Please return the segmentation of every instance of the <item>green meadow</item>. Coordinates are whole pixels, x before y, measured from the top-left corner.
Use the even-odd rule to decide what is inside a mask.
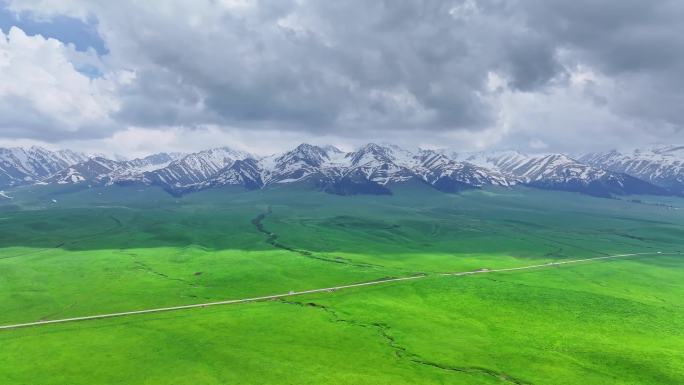
[[[393,196],[335,196],[292,186],[252,192],[229,189],[210,190],[175,198],[156,188],[114,187],[91,189],[42,186],[13,190],[13,199],[0,202],[0,325],[244,298],[425,273],[423,279],[259,302],[0,331],[0,384],[53,385],[108,384],[625,384],[684,384],[684,255],[657,254],[684,251],[684,199],[647,197],[601,199],[576,194],[525,189],[492,189],[447,195],[418,185],[397,186]],[[446,277],[440,273],[525,266],[622,253],[650,253],[642,256],[528,270]]]

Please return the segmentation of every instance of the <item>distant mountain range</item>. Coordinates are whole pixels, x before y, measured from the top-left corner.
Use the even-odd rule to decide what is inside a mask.
[[[21,148],[0,148],[0,187],[4,187],[32,183],[39,181],[73,164],[85,161],[89,158],[86,155],[68,150],[51,151],[38,147],[32,147],[27,149]]]
[[[684,146],[659,146],[649,149],[638,149],[628,153],[623,153],[616,151],[612,151],[604,153],[593,153],[580,156],[578,160],[590,165],[611,170],[615,172],[625,173],[666,189],[672,194],[684,195]]]
[[[563,154],[530,155],[512,151],[461,153],[442,150],[408,150],[392,145],[381,145],[370,143],[352,152],[345,152],[333,146],[318,146],[302,144],[285,153],[262,157],[224,147],[189,154],[161,153],[134,160],[109,159],[103,156],[89,155],[67,150],[51,151],[38,147],[0,149],[0,189],[30,184],[81,185],[86,186],[133,185],[137,184],[158,186],[175,195],[224,186],[239,186],[249,190],[260,189],[275,185],[302,183],[325,192],[342,195],[365,194],[391,194],[394,186],[405,183],[419,183],[449,193],[489,186],[510,187],[518,184],[543,189],[569,191],[604,197],[633,194],[684,195],[684,147],[664,146],[627,153],[612,152],[585,154],[573,158]]]

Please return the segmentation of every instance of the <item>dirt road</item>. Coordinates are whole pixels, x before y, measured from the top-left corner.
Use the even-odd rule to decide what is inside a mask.
[[[81,321],[93,320],[173,311],[214,306],[245,303],[277,299],[308,294],[321,293],[360,287],[377,285],[425,278],[430,275],[421,274],[411,276],[385,279],[373,281],[301,291],[291,291],[287,293],[247,298],[178,306],[131,311],[96,315],[50,320],[0,326],[0,330],[14,329],[35,326]],[[474,271],[446,273],[441,273],[442,276],[461,276],[536,269],[555,267],[569,264],[573,264],[603,260],[651,255],[679,255],[683,253],[650,252],[648,253],[631,253],[555,262],[518,267],[497,269],[482,269]]]

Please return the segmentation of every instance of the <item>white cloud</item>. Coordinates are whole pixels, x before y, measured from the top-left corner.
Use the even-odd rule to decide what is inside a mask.
[[[334,143],[345,149],[351,149],[360,143],[336,136],[330,135],[324,135],[316,137],[304,137],[302,133],[277,130],[248,130],[236,128],[207,126],[193,128],[175,127],[152,128],[132,127],[117,132],[107,138],[87,140],[72,140],[61,143],[62,146],[85,152],[100,153],[109,155],[120,154],[129,157],[140,157],[158,152],[192,152],[214,147],[226,146],[260,155],[268,155],[292,148],[304,141],[319,145]],[[48,143],[32,141],[23,141],[21,145],[31,145],[36,144],[50,148],[56,148]],[[4,142],[0,140],[0,147]]]
[[[580,66],[570,70],[569,75],[557,78],[543,91],[527,92],[510,88],[505,80],[497,77],[495,91],[488,96],[499,112],[499,120],[496,124],[501,133],[494,146],[501,147],[513,147],[532,151],[545,150],[572,152],[576,150],[603,150],[637,144],[649,144],[658,142],[663,128],[652,127],[648,131],[639,126],[642,122],[624,117],[613,110],[611,102],[619,98],[620,89],[613,80],[585,66]]]
[[[39,35],[28,36],[19,28],[13,26],[6,34],[0,31],[0,107],[0,135],[7,137],[44,138],[79,135],[91,135],[93,130],[103,129],[110,123],[110,115],[119,107],[115,92],[118,85],[129,80],[123,75],[110,74],[103,78],[92,79],[77,70],[71,60],[75,57],[83,57],[83,61],[87,61],[89,53],[81,53],[55,39],[46,39]]]

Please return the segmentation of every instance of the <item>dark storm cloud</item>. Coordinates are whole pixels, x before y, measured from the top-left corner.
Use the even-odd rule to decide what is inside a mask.
[[[114,48],[131,48],[147,54],[138,65],[138,88],[130,90],[135,99],[129,103],[125,94],[122,115],[135,124],[188,124],[211,123],[286,125],[307,130],[327,130],[343,127],[354,130],[420,128],[441,130],[458,128],[475,129],[491,125],[496,111],[481,97],[489,71],[505,71],[514,88],[532,90],[542,87],[562,70],[555,56],[556,46],[532,29],[514,24],[508,9],[497,10],[497,1],[463,15],[456,14],[464,3],[439,1],[345,1],[341,2],[260,2],[256,9],[241,13],[226,11],[197,26],[179,22],[176,17],[161,18],[152,13],[136,12],[136,24],[147,24],[143,35],[131,29],[129,35],[119,22],[131,23],[130,18],[108,20],[112,40],[126,40]],[[163,113],[168,98],[173,109],[203,108],[204,114]],[[150,80],[167,75],[168,84],[150,86]],[[153,103],[161,103],[159,108],[140,107],[146,97]],[[154,91],[168,86],[169,90],[161,96]],[[195,102],[195,95],[203,100],[200,107]],[[166,75],[157,75],[161,68]]]
[[[46,3],[36,0],[25,3],[9,2],[24,12],[62,16],[84,15],[97,21],[98,34],[110,50],[102,59],[102,71],[126,70],[135,74],[135,78],[117,88],[118,107],[111,112],[112,119],[123,128],[128,125],[147,127],[216,125],[256,129],[278,129],[317,134],[356,135],[385,132],[392,135],[414,135],[416,129],[435,133],[489,130],[502,125],[510,134],[526,124],[522,110],[516,122],[502,122],[501,102],[489,83],[494,73],[503,80],[502,88],[513,94],[541,99],[546,109],[529,120],[543,126],[540,115],[563,117],[569,114],[565,99],[551,100],[551,95],[563,95],[578,68],[595,74],[603,82],[588,80],[579,94],[591,108],[584,108],[583,124],[602,125],[609,114],[612,126],[619,126],[622,118],[639,122],[624,128],[626,138],[631,130],[679,129],[684,123],[681,113],[684,51],[683,1],[594,0],[463,0],[229,1],[163,2],[120,2]],[[544,127],[544,140],[553,143],[554,131],[568,128]],[[528,130],[521,137],[534,139],[540,135]],[[567,142],[567,132],[554,137]]]
[[[511,78],[511,85],[516,89],[524,91],[534,90],[544,86],[548,81],[564,71],[564,69],[560,64],[555,56],[555,52],[556,46],[550,42],[538,36],[530,36],[527,40],[513,41],[509,43],[507,59],[504,69]]]
[[[497,15],[473,15],[474,22],[456,20],[453,14],[454,3],[439,1],[347,1],[343,2],[306,2],[302,3],[262,2],[256,9],[243,12],[219,12],[207,22],[197,26],[143,12],[135,12],[140,24],[147,24],[145,33],[122,33],[122,26],[107,24],[114,31],[112,48],[132,48],[147,55],[138,64],[138,89],[130,90],[137,100],[128,104],[125,94],[122,114],[135,124],[159,123],[164,124],[230,123],[256,126],[278,124],[309,130],[327,130],[343,127],[355,130],[422,127],[428,129],[478,128],[492,124],[493,110],[481,97],[488,71],[500,68],[509,70],[514,86],[527,89],[543,86],[559,69],[554,57],[553,46],[524,29],[512,31],[506,28],[506,21]],[[153,103],[160,103],[163,109],[167,99],[172,99],[173,108],[203,108],[204,115],[158,114],[160,108],[137,108],[146,94]],[[150,87],[148,78],[160,78],[159,69],[168,73],[168,85],[201,98],[201,106],[170,89],[165,98],[155,92],[160,86]],[[503,34],[517,38],[519,42],[511,44],[501,38]],[[124,22],[115,18],[107,23]],[[486,30],[495,24],[497,31]]]
[[[680,1],[607,0],[598,2],[589,0],[582,0],[570,2],[559,0],[531,0],[524,3],[529,25],[551,36],[560,45],[566,45],[577,50],[584,60],[588,60],[603,70],[609,73],[642,70],[658,70],[681,64],[684,55],[681,49],[684,38],[684,26],[681,22],[684,11],[684,3]]]
[[[684,84],[684,24],[682,20],[684,13],[684,2],[676,0],[652,1],[628,0],[610,0],[602,1],[582,0],[570,2],[559,0],[530,0],[523,3],[527,22],[530,26],[552,38],[557,47],[571,50],[571,60],[594,67],[602,73],[620,83],[624,93],[615,97],[612,107],[621,114],[644,119],[646,124],[659,121],[677,126],[684,125],[684,116],[677,111],[682,101],[681,91]]]

